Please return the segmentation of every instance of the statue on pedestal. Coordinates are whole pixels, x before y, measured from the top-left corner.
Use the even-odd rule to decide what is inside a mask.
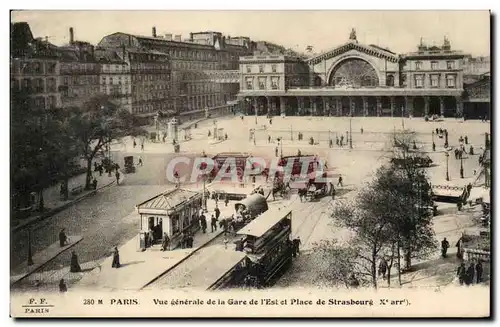
[[[353,27],[352,29],[349,37],[349,40],[352,40],[357,41],[356,31]]]

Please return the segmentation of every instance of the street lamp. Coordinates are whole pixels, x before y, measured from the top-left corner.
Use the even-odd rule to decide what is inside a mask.
[[[28,257],[27,262],[28,266],[32,266],[34,264],[33,260],[32,251],[32,240],[31,233],[32,235],[31,229],[29,226],[28,231]]]
[[[450,181],[449,172],[448,160],[449,158],[449,154],[446,150],[445,154],[446,158],[446,181]]]
[[[433,151],[435,151],[435,147],[434,134],[434,129],[432,132],[432,147]]]

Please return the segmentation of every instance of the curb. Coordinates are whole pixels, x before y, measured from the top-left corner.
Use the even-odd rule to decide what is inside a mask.
[[[84,195],[77,198],[67,203],[57,207],[42,215],[36,216],[31,219],[10,229],[11,233],[15,233],[32,225],[45,220],[66,209],[71,206],[80,202],[85,199],[94,195],[99,191],[112,185],[116,182],[113,181],[100,187],[95,190],[93,190]]]
[[[147,283],[138,290],[142,290],[156,281],[173,269],[175,268],[185,261],[198,251],[203,248],[223,233],[223,230],[220,230],[215,237],[202,244],[190,253],[175,264],[170,267],[162,273]]]

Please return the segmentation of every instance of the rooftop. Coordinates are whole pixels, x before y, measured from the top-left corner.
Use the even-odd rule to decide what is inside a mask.
[[[277,224],[287,215],[291,213],[291,209],[282,208],[274,208],[265,212],[240,230],[237,234],[242,235],[248,235],[256,237],[260,237],[266,233],[270,229]]]
[[[175,209],[177,207],[182,204],[201,194],[197,192],[179,188],[172,189],[174,190],[169,190],[154,197],[144,202],[137,205],[136,207],[140,213],[140,209],[145,209],[166,210],[166,211]]]

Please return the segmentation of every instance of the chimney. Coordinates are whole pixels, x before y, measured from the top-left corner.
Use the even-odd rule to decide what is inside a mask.
[[[165,34],[165,39],[168,41],[172,41],[172,34]]]
[[[157,27],[152,27],[152,35],[153,37],[157,37],[156,28]]]
[[[70,45],[73,45],[74,41],[74,30],[71,26],[69,29],[70,38],[70,42],[69,40]]]
[[[175,41],[178,42],[182,42],[181,37],[183,36],[181,35],[175,35]]]

